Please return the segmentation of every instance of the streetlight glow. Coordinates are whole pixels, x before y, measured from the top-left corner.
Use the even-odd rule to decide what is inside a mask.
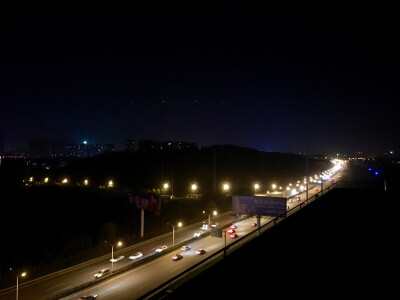
[[[224,183],[222,187],[224,191],[229,191],[230,190],[230,186],[229,183]]]

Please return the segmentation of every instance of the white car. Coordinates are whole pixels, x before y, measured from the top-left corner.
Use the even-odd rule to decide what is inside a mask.
[[[101,277],[111,273],[110,270],[111,269],[105,268],[107,269],[103,269],[94,274],[94,277],[97,278],[101,278]]]
[[[216,223],[211,224],[211,227],[217,227],[219,224],[219,222],[214,222]]]
[[[138,252],[133,255],[129,256],[129,259],[134,260],[135,260],[143,256],[143,253],[142,252]]]
[[[194,233],[194,237],[200,237],[203,233],[203,231],[199,231]]]
[[[123,259],[125,257],[123,256],[119,256],[119,257],[111,259],[109,260],[112,262],[117,262]]]
[[[160,253],[167,249],[168,247],[165,245],[164,245],[160,247],[155,250],[157,252],[155,253]]]

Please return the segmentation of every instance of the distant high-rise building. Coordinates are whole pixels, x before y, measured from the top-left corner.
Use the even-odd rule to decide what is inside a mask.
[[[161,148],[164,149],[194,149],[198,148],[197,143],[188,142],[180,141],[176,142],[170,141],[164,141],[166,142],[161,142]]]
[[[138,143],[138,150],[144,151],[155,150],[160,150],[161,148],[161,144],[159,141],[149,140],[145,139],[147,140],[139,140]]]
[[[125,150],[127,150],[129,152],[134,152],[135,150],[135,140],[133,139],[126,139],[125,142]]]
[[[92,144],[87,146],[87,156],[90,157],[98,155],[102,153],[102,151],[103,147],[99,144]]]
[[[69,156],[67,152],[68,146],[71,144],[67,142],[62,140],[53,140],[51,143],[51,153],[52,157],[67,157]]]
[[[114,144],[110,143],[106,144],[105,145],[104,143],[102,152],[105,153],[110,153],[114,152]]]
[[[164,141],[164,142],[149,140],[139,140],[138,146],[139,150],[146,151],[153,150],[157,150],[178,149],[194,149],[198,148],[197,143],[195,143],[180,141],[176,142],[172,141]]]

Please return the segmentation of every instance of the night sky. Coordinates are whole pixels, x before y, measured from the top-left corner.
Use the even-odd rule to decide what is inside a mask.
[[[400,151],[399,76],[399,19],[396,8],[380,2],[363,2],[359,6],[327,1],[317,5],[276,1],[202,1],[15,1],[0,8],[1,59],[0,72],[0,131],[6,151],[27,147],[30,138],[41,138],[94,143],[114,143],[117,149],[123,146],[125,139],[150,139],[195,142],[201,147],[219,144],[231,144],[265,151],[325,153],[370,153]]]

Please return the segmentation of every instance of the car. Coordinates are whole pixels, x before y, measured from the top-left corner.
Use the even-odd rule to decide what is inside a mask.
[[[205,254],[205,250],[201,248],[199,249],[197,249],[196,252],[197,255],[201,255]]]
[[[219,222],[214,222],[216,223],[211,224],[211,227],[217,227],[219,224]]]
[[[130,258],[128,259],[135,260],[143,256],[143,253],[142,252],[138,252],[134,254],[128,257]]]
[[[208,225],[204,223],[203,224],[201,228],[205,230],[209,229],[208,228]]]
[[[232,238],[236,238],[238,236],[236,235],[238,234],[234,233],[229,236]]]
[[[237,227],[237,225],[233,224],[229,227],[232,229],[236,229]]]
[[[166,245],[162,245],[164,246],[161,246],[155,250],[157,252],[155,253],[160,253],[167,249],[168,247]]]
[[[174,255],[172,259],[175,261],[179,260],[183,258],[183,256],[178,253]]]
[[[96,278],[100,278],[111,273],[110,269],[106,268],[104,269],[103,269],[94,274],[95,279]]]
[[[112,262],[117,262],[123,259],[125,256],[119,256],[119,257],[111,259],[109,260]]]
[[[203,233],[203,231],[199,231],[194,233],[194,237],[200,237]]]
[[[257,227],[257,223],[252,223],[252,227]]]
[[[227,232],[231,234],[235,233],[235,230],[233,229],[229,229]]]
[[[188,245],[185,245],[181,247],[181,251],[187,251],[191,249],[192,248]]]
[[[93,300],[97,298],[97,295],[89,295],[87,296],[83,296],[78,299],[79,300]]]

